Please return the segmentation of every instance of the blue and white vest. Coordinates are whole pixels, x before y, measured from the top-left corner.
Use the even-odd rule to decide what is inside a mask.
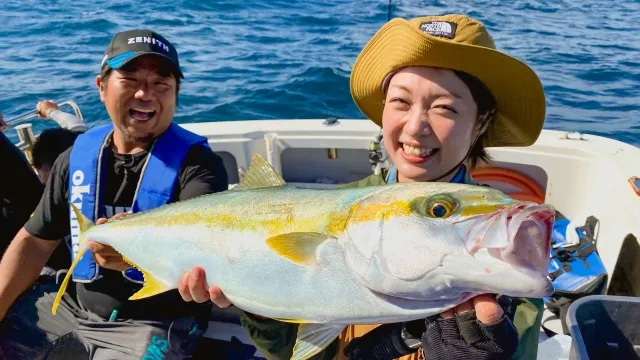
[[[173,122],[168,129],[157,139],[150,151],[140,177],[130,212],[134,213],[151,209],[164,205],[169,202],[178,177],[182,162],[192,145],[208,146],[207,139],[182,128]],[[70,155],[69,175],[69,201],[79,208],[86,217],[94,222],[100,217],[105,216],[102,204],[102,189],[104,178],[105,164],[102,160],[113,129],[113,124],[95,127],[77,137]],[[93,254],[88,250],[72,273],[74,281],[89,283],[101,277],[101,269],[94,261]],[[77,255],[79,244],[79,228],[77,219],[70,206],[71,248],[72,260]],[[123,271],[123,276],[129,280],[138,283],[143,283],[142,275],[135,267]]]

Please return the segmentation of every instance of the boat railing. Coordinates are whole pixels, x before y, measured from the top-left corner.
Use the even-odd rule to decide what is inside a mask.
[[[38,111],[31,111],[17,116],[5,121],[9,127],[14,127],[20,140],[16,145],[25,155],[30,164],[33,164],[31,151],[37,138],[33,131],[32,124],[28,123],[22,124],[24,122],[39,116]],[[60,107],[68,105],[72,108],[77,118],[83,123],[83,116],[79,107],[75,101],[69,99],[57,102],[56,103]]]
[[[13,118],[5,121],[8,126],[14,126],[18,124],[39,116],[37,111],[29,111],[31,112],[24,113]],[[76,117],[81,121],[83,121],[83,117],[79,107],[75,101],[71,100],[64,100],[65,101],[56,102],[60,108],[64,105],[68,105],[72,107],[74,111]]]

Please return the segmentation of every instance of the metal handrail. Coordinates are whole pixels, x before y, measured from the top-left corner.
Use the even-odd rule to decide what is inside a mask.
[[[6,124],[11,127],[23,122],[39,116],[37,111],[31,111],[26,113],[19,115],[9,120],[5,120]],[[80,121],[84,122],[82,114],[77,104],[72,100],[66,100],[55,103],[60,107],[64,105],[68,105],[72,107],[75,113],[75,115]]]

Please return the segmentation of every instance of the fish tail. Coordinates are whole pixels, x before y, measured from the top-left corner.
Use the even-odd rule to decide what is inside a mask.
[[[86,252],[88,248],[88,242],[85,233],[89,229],[96,225],[85,216],[81,212],[73,203],[69,203],[73,210],[78,221],[79,231],[78,241],[79,245],[77,254],[68,271],[56,295],[52,308],[52,314],[55,315],[59,306],[61,299],[65,292],[72,274],[75,268]]]

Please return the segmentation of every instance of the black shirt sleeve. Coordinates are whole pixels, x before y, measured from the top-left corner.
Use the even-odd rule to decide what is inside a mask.
[[[18,231],[25,223],[29,218],[38,203],[43,192],[44,185],[42,184],[22,153],[5,135],[0,132],[0,166],[3,170],[0,179],[0,254],[2,254],[9,243]]]
[[[33,215],[25,225],[25,229],[33,236],[46,240],[59,240],[70,234],[70,226],[68,201],[69,175],[69,162],[72,146],[58,156],[51,170],[50,176],[45,188],[44,193]]]
[[[179,200],[184,200],[203,195],[228,190],[228,176],[221,157],[208,147],[200,146],[193,146],[186,155],[182,165],[178,186],[180,186],[178,193]]]

